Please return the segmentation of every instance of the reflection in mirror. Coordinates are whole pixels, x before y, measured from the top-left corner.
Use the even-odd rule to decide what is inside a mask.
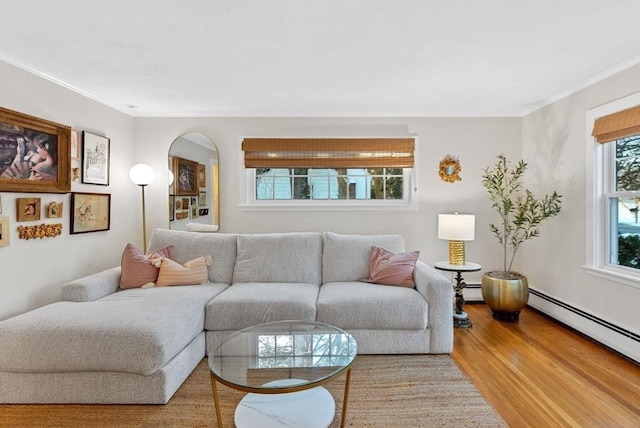
[[[218,154],[214,143],[207,137],[198,133],[191,133],[180,136],[174,140],[169,150],[168,166],[169,170],[169,228],[175,230],[187,230],[199,232],[213,232],[218,230],[219,224],[219,211]]]

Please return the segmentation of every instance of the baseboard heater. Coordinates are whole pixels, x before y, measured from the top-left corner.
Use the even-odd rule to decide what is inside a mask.
[[[602,326],[607,328],[617,333],[640,343],[640,335],[609,322],[582,310],[559,300],[545,294],[537,290],[529,288],[529,293],[560,307]],[[550,317],[557,321],[556,319],[550,316]]]

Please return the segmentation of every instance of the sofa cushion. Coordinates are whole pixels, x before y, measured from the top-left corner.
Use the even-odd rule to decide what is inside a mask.
[[[212,262],[208,270],[208,277],[210,282],[215,283],[231,284],[236,256],[236,235],[232,234],[206,233],[207,234],[163,229],[154,229],[149,244],[149,251],[154,251],[168,245],[173,245],[173,260],[181,264],[201,256],[210,255]]]
[[[388,251],[396,253],[404,252],[404,240],[402,235],[343,235],[330,232],[324,232],[323,237],[322,276],[322,283],[345,281],[355,281],[369,277],[369,265],[372,246],[382,247]]]
[[[210,330],[229,330],[233,331],[267,322],[283,320],[304,320],[313,321],[316,317],[316,305],[319,285],[304,283],[237,283],[228,288],[207,304],[206,310],[205,329]]]
[[[362,281],[386,285],[410,287],[414,287],[413,271],[414,271],[416,262],[419,256],[419,252],[415,251],[410,253],[392,253],[380,247],[373,246],[371,249],[370,266],[370,270],[369,277]]]
[[[319,285],[321,283],[322,237],[320,233],[275,233],[271,234],[256,234],[238,235],[237,246],[237,256],[233,278],[233,284],[253,282],[272,283],[306,283]]]
[[[399,287],[392,287],[384,285],[359,282],[336,282],[321,285],[318,298],[316,315],[318,321],[337,326],[343,329],[363,329],[402,330],[423,329],[427,328],[427,303],[423,296],[413,288]]]
[[[168,246],[159,249],[148,255],[144,255],[135,245],[128,243],[125,248],[121,260],[121,267],[120,288],[124,289],[140,287],[148,283],[155,283],[158,277],[159,269],[152,265],[152,260],[162,257],[172,259],[172,246]]]
[[[86,371],[125,372],[149,375],[161,368],[204,330],[204,308],[211,299],[228,286],[221,284],[204,284],[206,285],[123,290],[93,302],[60,302],[51,304],[0,322],[0,335],[2,342],[0,349],[0,371],[21,372],[79,372]]]
[[[211,256],[207,255],[186,262],[182,265],[174,261],[164,257],[154,260],[153,265],[159,267],[160,271],[157,280],[157,286],[190,285],[202,284],[207,282],[208,272],[208,268],[211,264]]]

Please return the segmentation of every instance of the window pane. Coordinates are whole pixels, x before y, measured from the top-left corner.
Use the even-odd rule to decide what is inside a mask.
[[[386,179],[386,190],[385,195],[386,199],[403,199],[403,179],[400,175],[400,177],[390,177]]]
[[[610,226],[610,241],[609,263],[639,269],[640,267],[640,224],[638,220],[638,208],[640,204],[640,198],[632,197],[624,198],[610,198],[610,214],[612,220]]]
[[[370,199],[384,199],[384,182],[383,177],[371,177],[371,184]]]
[[[640,134],[632,137],[627,138],[616,141],[616,191],[629,191],[640,190]]]
[[[294,177],[294,199],[310,199],[310,188],[308,184],[308,180],[307,177]]]

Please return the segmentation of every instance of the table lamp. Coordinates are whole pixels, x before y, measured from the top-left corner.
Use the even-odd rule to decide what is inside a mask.
[[[144,188],[155,180],[155,173],[152,167],[146,164],[136,164],[130,169],[129,174],[131,181],[142,188],[142,218],[143,240],[143,252],[146,252],[147,243],[146,230],[145,196]]]
[[[453,214],[438,214],[438,239],[449,240],[449,263],[452,265],[465,265],[465,246],[464,241],[469,241],[474,240],[475,232],[475,215],[469,214],[460,214],[456,212]]]

